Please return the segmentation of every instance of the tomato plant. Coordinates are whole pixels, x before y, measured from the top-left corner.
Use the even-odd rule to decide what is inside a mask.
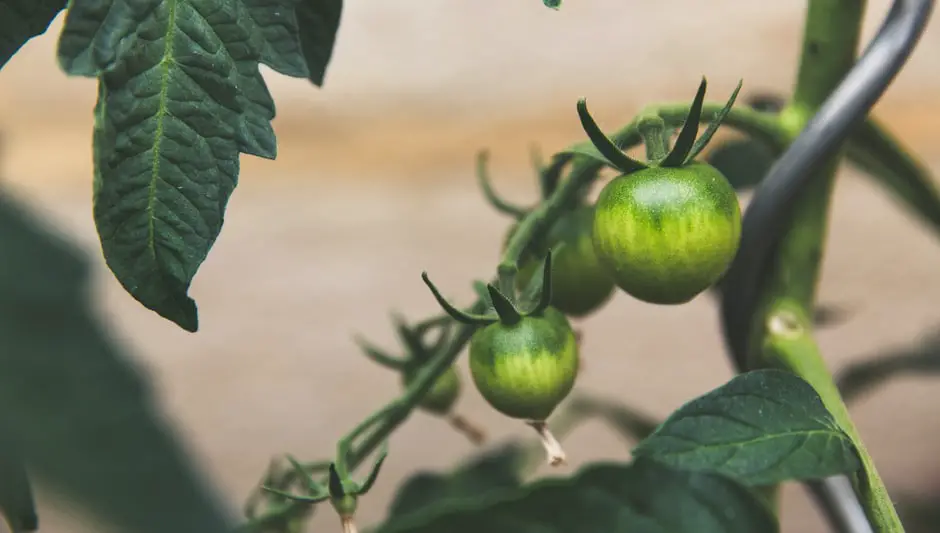
[[[356,512],[370,501],[394,434],[417,409],[446,421],[479,447],[484,432],[456,413],[461,395],[477,394],[497,412],[532,426],[539,440],[483,452],[452,473],[417,474],[403,483],[378,533],[471,532],[480,531],[770,533],[780,530],[779,487],[790,480],[806,484],[836,532],[903,533],[901,516],[849,413],[847,402],[901,371],[940,371],[938,339],[898,355],[865,362],[832,377],[813,335],[819,323],[816,292],[836,171],[844,160],[861,169],[931,229],[940,234],[940,196],[928,170],[870,113],[916,46],[933,7],[932,0],[897,0],[864,54],[857,54],[866,4],[836,0],[808,0],[801,60],[793,95],[752,97],[749,106],[735,105],[741,83],[725,103],[706,101],[705,78],[690,102],[649,104],[619,129],[606,134],[580,99],[575,108],[587,138],[534,164],[541,194],[533,206],[521,207],[499,198],[485,173],[485,152],[477,160],[483,196],[495,209],[514,218],[492,275],[473,282],[476,298],[463,308],[443,297],[426,272],[422,277],[442,312],[410,324],[397,314],[392,320],[404,352],[396,357],[358,337],[358,345],[369,359],[398,374],[403,392],[340,438],[333,458],[272,464],[246,504],[238,527],[200,481],[136,373],[126,365],[87,301],[88,265],[9,196],[0,194],[0,366],[0,510],[13,532],[36,531],[39,522],[31,484],[34,473],[111,527],[121,532],[296,533],[328,501],[345,533],[356,532]],[[340,22],[342,0],[0,0],[0,69],[30,39],[44,33],[54,17],[66,11],[56,56],[63,72],[97,80],[92,139],[94,218],[105,264],[133,299],[188,332],[198,331],[197,307],[188,289],[222,229],[227,202],[237,187],[241,154],[275,159],[274,105],[258,66],[322,86]],[[722,333],[737,376],[659,420],[577,389],[582,352],[569,320],[601,314],[616,288],[650,304],[680,305],[710,289],[719,299]],[[532,479],[545,456],[556,469],[566,464],[562,441],[574,426],[595,417],[636,442],[631,455],[546,479]],[[467,351],[473,387],[462,384],[457,361]],[[733,129],[741,137],[709,146],[720,127]],[[743,214],[735,191],[755,189]],[[566,16],[560,0],[544,0],[545,5]],[[627,155],[643,144],[645,162]],[[63,419],[79,429],[65,432]]]

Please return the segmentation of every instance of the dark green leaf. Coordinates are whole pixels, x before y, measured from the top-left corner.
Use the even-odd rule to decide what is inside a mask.
[[[761,370],[739,375],[726,384],[686,404],[671,415],[653,434],[638,445],[634,452],[635,456],[648,457],[680,469],[724,474],[750,485],[767,485],[789,480],[813,479],[853,472],[860,468],[861,464],[851,440],[842,430],[825,407],[812,386],[792,373],[776,370]]]
[[[562,3],[562,0],[543,0],[544,5],[547,7],[554,9],[559,9]]]
[[[930,171],[875,119],[869,118],[854,131],[847,142],[847,157],[849,161],[871,176],[911,212],[932,228],[935,232],[940,233],[940,196]]]
[[[222,229],[225,208],[238,180],[240,152],[274,159],[277,145],[270,121],[275,115],[274,103],[257,67],[262,61],[287,74],[306,74],[293,16],[293,0],[85,0],[71,5],[59,43],[59,63],[68,74],[99,78],[101,86],[96,110],[95,151],[96,188],[94,214],[106,261],[124,287],[141,303],[192,332],[199,328],[195,303],[188,296],[189,285]]]
[[[526,458],[526,448],[515,443],[511,443],[479,455],[449,474],[421,472],[410,477],[397,489],[395,498],[389,508],[389,518],[397,518],[434,507],[442,502],[474,497],[479,494],[498,489],[519,487],[521,483],[517,471]]]
[[[711,150],[705,158],[706,162],[717,168],[728,180],[733,187],[739,191],[750,189],[756,186],[765,176],[774,162],[776,157],[772,149],[759,141],[749,138],[726,140]]]
[[[10,198],[0,194],[0,279],[0,433],[9,438],[37,479],[110,525],[110,530],[131,533],[226,533],[232,531],[223,506],[198,472],[156,406],[147,382],[130,359],[116,346],[90,309],[87,265],[83,258]]]
[[[649,461],[640,461],[630,465],[597,464],[584,469],[570,479],[548,479],[525,487],[477,493],[457,500],[441,501],[419,513],[413,513],[387,523],[379,529],[379,533],[480,533],[608,533],[626,531],[633,533],[775,533],[779,528],[773,515],[750,490],[727,478],[708,474],[680,472]]]
[[[0,435],[0,512],[12,533],[19,533],[36,531],[38,527],[38,517],[36,512],[31,483],[21,453],[13,443],[12,439],[5,435]]]
[[[65,8],[66,0],[0,0],[0,70],[23,45],[32,38],[44,33],[49,25],[59,12]]]
[[[337,31],[340,22],[343,4],[342,0],[299,0],[296,7],[297,19],[299,24],[300,38],[303,54],[306,60],[310,80],[317,86],[322,86],[325,77],[325,73],[332,56]]]

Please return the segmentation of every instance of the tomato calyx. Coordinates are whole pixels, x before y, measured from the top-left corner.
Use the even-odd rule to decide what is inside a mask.
[[[601,129],[588,111],[585,98],[579,99],[577,109],[582,126],[589,138],[592,148],[580,147],[574,150],[579,154],[588,156],[618,170],[623,174],[629,174],[652,167],[679,168],[692,162],[707,145],[730,111],[742,86],[740,82],[723,108],[716,115],[701,136],[698,135],[707,83],[703,77],[687,116],[672,148],[668,149],[671,131],[667,129],[664,121],[657,115],[642,115],[636,122],[638,131],[647,149],[647,163],[639,161],[626,155]]]
[[[485,313],[472,313],[461,310],[447,300],[429,278],[427,272],[422,272],[422,278],[434,297],[445,312],[458,322],[476,326],[487,326],[498,322],[506,326],[516,325],[526,316],[539,316],[550,306],[552,294],[551,276],[552,250],[548,249],[542,269],[533,276],[521,299],[517,302],[513,294],[513,283],[509,283],[507,292],[502,291],[493,284],[475,283],[475,288],[486,305]]]
[[[384,441],[380,452],[369,473],[361,483],[352,479],[343,463],[334,462],[329,464],[328,480],[326,484],[316,481],[300,462],[288,454],[287,458],[306,490],[307,494],[295,494],[265,485],[260,488],[265,491],[290,500],[310,505],[329,500],[339,516],[344,533],[354,533],[358,531],[355,522],[354,517],[358,504],[358,497],[368,494],[377,479],[382,465],[388,454],[388,442]]]

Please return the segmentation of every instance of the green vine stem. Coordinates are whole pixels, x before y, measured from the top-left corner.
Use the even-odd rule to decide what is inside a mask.
[[[452,340],[426,363],[403,394],[370,416],[337,443],[337,469],[345,473],[353,471],[381,445],[407,419],[436,380],[451,366],[470,339],[477,326],[459,324]],[[603,165],[591,157],[573,157],[571,170],[551,195],[523,217],[509,242],[497,268],[499,288],[511,295],[521,255],[531,243],[543,237],[554,223],[584,190],[599,178]],[[723,124],[736,128],[780,150],[785,147],[789,137],[773,114],[742,107],[732,109]],[[251,519],[239,529],[244,533],[260,533],[262,524],[275,523],[301,511],[304,503],[289,501],[275,505]],[[637,117],[645,116],[651,113],[657,114],[670,126],[681,124],[688,114],[691,104],[687,102],[652,105],[645,108]],[[638,118],[609,137],[623,149],[639,144],[641,140],[638,129]],[[703,105],[702,122],[711,121],[724,107],[723,103],[708,102]],[[557,168],[571,158],[570,154],[561,153],[554,156],[549,168]],[[479,300],[471,308],[482,312],[483,301]],[[436,321],[440,317],[436,315],[427,322]]]
[[[856,481],[856,490],[874,530],[879,533],[896,533],[904,530],[884,485],[863,443],[813,337],[810,317],[815,304],[821,262],[828,226],[828,217],[836,171],[843,154],[839,152],[821,168],[796,206],[791,224],[776,250],[775,263],[767,272],[751,330],[748,368],[777,367],[794,372],[812,385],[844,431],[852,438],[865,469]],[[800,66],[793,100],[780,113],[780,123],[792,140],[798,135],[851,68],[856,59],[866,1],[862,0],[809,0]]]

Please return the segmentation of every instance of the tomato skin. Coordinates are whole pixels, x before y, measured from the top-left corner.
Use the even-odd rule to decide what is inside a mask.
[[[421,408],[433,414],[440,415],[445,415],[450,411],[459,396],[461,388],[461,382],[455,368],[451,366],[439,377],[418,404]],[[403,383],[405,387],[409,386],[416,378],[417,372],[413,370],[403,373]]]
[[[652,167],[613,179],[602,191],[597,202],[593,231],[594,248],[618,286],[636,298],[654,304],[679,304],[687,302],[717,282],[730,265],[737,251],[741,230],[741,211],[735,191],[718,169],[703,163],[694,163],[678,168]]]
[[[583,317],[595,311],[607,302],[614,293],[615,285],[613,280],[595,252],[592,239],[594,216],[594,208],[590,206],[582,206],[563,216],[552,226],[544,240],[548,247],[558,250],[553,254],[552,279],[552,306],[566,315],[573,317]],[[517,286],[520,290],[524,288],[536,271],[542,267],[541,259],[548,250],[542,249],[537,260],[530,255],[521,263],[517,280]],[[516,225],[510,229],[510,236],[515,232]]]
[[[470,342],[470,368],[473,379],[481,394],[491,406],[508,417],[543,422],[570,392],[576,380],[579,363],[578,350],[574,334],[566,317],[559,311],[550,307],[540,315],[526,316],[513,325],[506,325],[499,322],[477,329]]]

